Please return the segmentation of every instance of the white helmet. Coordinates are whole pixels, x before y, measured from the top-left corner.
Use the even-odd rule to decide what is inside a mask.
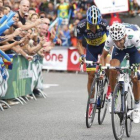
[[[125,33],[126,29],[124,25],[120,23],[115,23],[110,27],[109,32],[110,35],[113,40],[121,40],[125,35]]]

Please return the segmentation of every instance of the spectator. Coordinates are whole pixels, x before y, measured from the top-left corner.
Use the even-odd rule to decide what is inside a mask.
[[[12,5],[11,1],[9,0],[3,0],[4,7],[6,5],[11,7]]]
[[[47,0],[41,0],[41,3],[39,7],[39,11],[44,11],[45,12],[47,8],[47,3],[48,5]]]
[[[76,19],[80,20],[80,21],[84,19],[85,19],[85,15],[84,17],[81,12],[77,12],[76,17]]]
[[[70,7],[72,11],[72,16],[71,14],[72,18],[74,18],[76,17],[76,14],[79,10],[78,5],[76,0],[72,0],[72,2],[70,4],[71,7]]]
[[[18,11],[19,9],[20,2],[15,2],[12,8],[14,12],[15,11]]]
[[[2,7],[0,7],[0,18],[2,18],[4,14],[4,8]]]
[[[79,7],[81,12],[86,11],[88,6],[87,7],[88,3],[87,0],[79,0],[78,3],[78,7]]]
[[[134,5],[136,9],[138,15],[140,15],[140,0],[134,0]]]
[[[51,2],[49,2],[48,4],[48,8],[44,11],[47,13],[47,18],[51,19],[50,20],[50,21],[54,21],[56,19],[57,15],[57,11],[54,7],[53,3]]]
[[[33,8],[29,8],[28,15],[29,13],[29,18],[30,18],[32,14],[36,13],[36,10]]]
[[[20,20],[22,24],[25,25],[26,21],[25,17],[25,13],[28,13],[29,7],[30,4],[28,0],[21,0],[19,7],[19,12],[18,10],[19,18],[19,22]]]
[[[4,3],[3,4],[3,0],[0,0],[0,8],[3,7]]]
[[[71,37],[69,27],[68,29],[68,25],[64,25],[63,27],[63,31],[60,31],[60,37],[62,41],[62,46],[69,47],[71,44],[71,40],[70,42]]]
[[[70,31],[71,33],[71,42],[72,46],[77,47],[77,38],[76,35],[77,37],[77,32],[76,27],[80,21],[79,20],[75,20],[75,21]]]
[[[32,23],[36,22],[37,19],[39,19],[39,17],[37,13],[33,13],[30,18],[30,19]]]
[[[44,11],[40,11],[42,12],[39,12],[39,18],[46,18],[46,13]]]
[[[58,12],[57,10],[58,16],[59,17],[63,19],[63,20],[62,24],[64,25],[68,25],[69,23],[69,13],[70,5],[69,4],[64,2],[64,0],[60,0],[60,3],[57,8]]]
[[[49,26],[46,24],[43,24],[39,25],[39,33],[38,31],[40,39],[40,41],[43,37],[44,39],[44,46],[39,52],[39,53],[42,57],[44,54],[44,52],[50,52],[50,50],[54,47],[54,43],[52,43],[52,38],[51,34],[48,30]],[[51,22],[47,19],[45,20],[49,22],[47,23]]]
[[[6,15],[11,11],[11,7],[6,5],[4,7],[4,15]]]

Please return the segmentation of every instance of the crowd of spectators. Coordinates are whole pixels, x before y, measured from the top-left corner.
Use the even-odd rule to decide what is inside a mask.
[[[24,16],[28,16],[28,19],[34,13],[36,13],[39,18],[48,18],[50,21],[51,24],[57,17],[59,17],[63,19],[61,26],[59,29],[57,25],[55,25],[54,29],[58,32],[57,36],[62,40],[57,42],[56,41],[56,45],[61,46],[66,46],[64,47],[73,46],[77,46],[77,40],[75,36],[75,27],[79,22],[81,20],[85,18],[86,16],[86,9],[92,5],[93,5],[93,0],[70,0],[72,1],[66,0],[60,0],[55,3],[55,0],[30,0],[30,7],[28,12],[24,14],[26,15]],[[7,4],[3,6],[8,9],[9,8],[13,9],[14,11],[18,11],[20,3],[20,0],[12,0],[12,1],[5,3]]]
[[[60,27],[56,24],[52,30],[55,30],[50,34],[55,33],[53,34],[54,38],[57,34],[58,39],[56,43],[57,46],[62,46],[66,47],[73,46],[77,46],[76,32],[75,29],[76,25],[83,19],[86,17],[86,11],[90,6],[94,4],[94,0],[28,0],[29,2],[29,7],[25,8],[25,11],[21,6],[21,0],[0,0],[0,17],[4,16],[2,15],[6,15],[12,10],[18,12],[14,18],[16,21],[13,26],[12,29],[14,28],[14,30],[19,27],[22,27],[22,31],[25,27],[25,29],[29,29],[28,26],[33,24],[31,24],[31,23],[35,24],[35,28],[33,25],[30,30],[26,30],[26,35],[22,35],[22,38],[28,34],[30,33],[32,37],[29,42],[30,46],[33,46],[33,41],[35,46],[38,43],[35,43],[38,35],[37,35],[41,27],[42,28],[46,26],[38,26],[41,21],[40,19],[45,19],[49,23],[47,28],[49,28],[49,25],[59,17],[63,19],[62,23]],[[129,3],[130,11],[128,12],[131,16],[140,15],[140,0],[129,0]],[[23,52],[26,52],[19,49],[18,51],[22,51],[19,53],[21,53],[26,57],[27,55]],[[6,31],[5,35],[12,33],[10,29],[10,32]],[[42,39],[39,36],[40,40]],[[18,50],[13,50],[16,51]]]

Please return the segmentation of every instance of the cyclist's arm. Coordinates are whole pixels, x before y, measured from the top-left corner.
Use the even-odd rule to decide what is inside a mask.
[[[108,40],[106,40],[104,48],[100,59],[100,62],[104,67],[106,63],[106,60],[105,62],[106,58],[110,51],[113,45],[113,41],[109,35],[107,39]]]
[[[82,40],[78,39],[77,46],[78,51],[80,55],[84,55],[84,48],[82,44]]]
[[[104,66],[106,65],[106,61],[107,55],[110,53],[104,49],[103,50],[100,60],[101,65]]]
[[[84,46],[82,45],[82,41],[84,33],[85,27],[85,22],[83,23],[84,22],[80,23],[79,23],[76,28],[76,34],[78,42],[77,43],[77,47],[80,55],[84,55]],[[82,28],[81,26],[82,24]]]
[[[140,54],[140,44],[139,33],[135,32],[133,32],[135,33],[130,36],[132,37],[131,40],[132,44],[134,44],[134,45]]]

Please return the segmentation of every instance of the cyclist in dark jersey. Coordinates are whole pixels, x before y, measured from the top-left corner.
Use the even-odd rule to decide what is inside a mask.
[[[86,60],[97,62],[98,60],[98,55],[101,54],[102,54],[102,49],[103,51],[104,44],[107,38],[108,33],[107,26],[108,28],[108,24],[106,20],[101,18],[103,17],[102,16],[99,9],[95,6],[92,6],[88,9],[87,14],[87,18],[81,21],[77,26],[77,31],[78,45],[78,49],[81,56],[81,60],[85,61],[84,60],[85,58],[84,51],[82,43],[82,39],[85,38],[86,40],[87,46],[83,46],[86,48]],[[90,93],[91,84],[92,84],[95,73],[95,68],[96,66],[87,65],[86,68],[88,75],[88,83],[87,87],[88,89],[88,93]]]

